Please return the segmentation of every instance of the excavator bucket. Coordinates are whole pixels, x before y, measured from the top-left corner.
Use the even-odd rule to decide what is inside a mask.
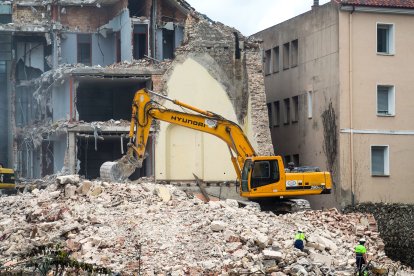
[[[103,181],[114,182],[121,182],[125,180],[134,173],[136,169],[142,167],[143,160],[132,160],[126,155],[119,160],[114,162],[108,161],[110,162],[105,162],[101,165],[100,170],[100,176]]]

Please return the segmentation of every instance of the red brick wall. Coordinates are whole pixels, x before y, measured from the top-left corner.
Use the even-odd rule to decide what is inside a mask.
[[[153,84],[153,88],[152,89],[156,92],[161,92],[162,89],[164,84],[163,83],[163,79],[162,81],[163,75],[152,75],[151,78]]]
[[[24,23],[33,24],[37,23],[42,24],[47,23],[47,21],[50,17],[50,12],[46,11],[46,7],[41,6],[37,6],[32,9],[31,7],[25,7],[14,5],[13,10],[12,18],[14,23]],[[43,19],[42,16],[42,12],[45,16]]]
[[[69,28],[70,30],[74,30],[82,32],[89,32],[96,31],[97,28],[107,23],[111,19],[110,16],[111,12],[109,7],[100,7],[102,8],[94,7],[87,7],[66,7],[66,14],[60,14],[60,20],[63,26]]]

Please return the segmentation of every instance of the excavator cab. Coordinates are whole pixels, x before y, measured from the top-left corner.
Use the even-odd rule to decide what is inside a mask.
[[[284,175],[283,162],[279,156],[262,156],[258,157],[254,157],[246,159],[242,170],[241,185],[241,196],[251,197],[250,196],[256,197],[259,196],[261,191],[266,191],[270,186],[274,186],[273,187],[282,185],[281,180],[284,180]]]
[[[255,156],[246,159],[242,170],[240,184],[240,196],[252,199],[256,198],[289,197],[330,193],[332,184],[331,181],[331,176],[329,172],[286,172],[282,160],[280,156]]]

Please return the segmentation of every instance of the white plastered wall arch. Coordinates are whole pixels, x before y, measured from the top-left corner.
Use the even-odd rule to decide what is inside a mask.
[[[230,159],[230,155],[227,145],[217,137],[178,126],[173,126],[161,121],[155,151],[155,170],[156,178],[162,180],[194,180],[193,172],[206,181],[231,181],[237,179]],[[220,66],[207,54],[188,56],[174,63],[164,87],[170,98],[179,100],[199,108],[217,113],[230,120],[237,122],[237,117],[222,80],[215,79],[210,72],[214,69],[215,73],[225,78],[225,74],[220,74],[221,70]],[[169,102],[163,103],[167,108],[179,109],[179,107]]]

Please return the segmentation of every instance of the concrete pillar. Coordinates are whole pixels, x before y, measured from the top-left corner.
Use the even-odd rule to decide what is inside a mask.
[[[67,152],[68,158],[68,162],[67,166],[70,174],[76,174],[77,149],[76,142],[76,133],[74,132],[69,132],[68,135],[68,147]]]

